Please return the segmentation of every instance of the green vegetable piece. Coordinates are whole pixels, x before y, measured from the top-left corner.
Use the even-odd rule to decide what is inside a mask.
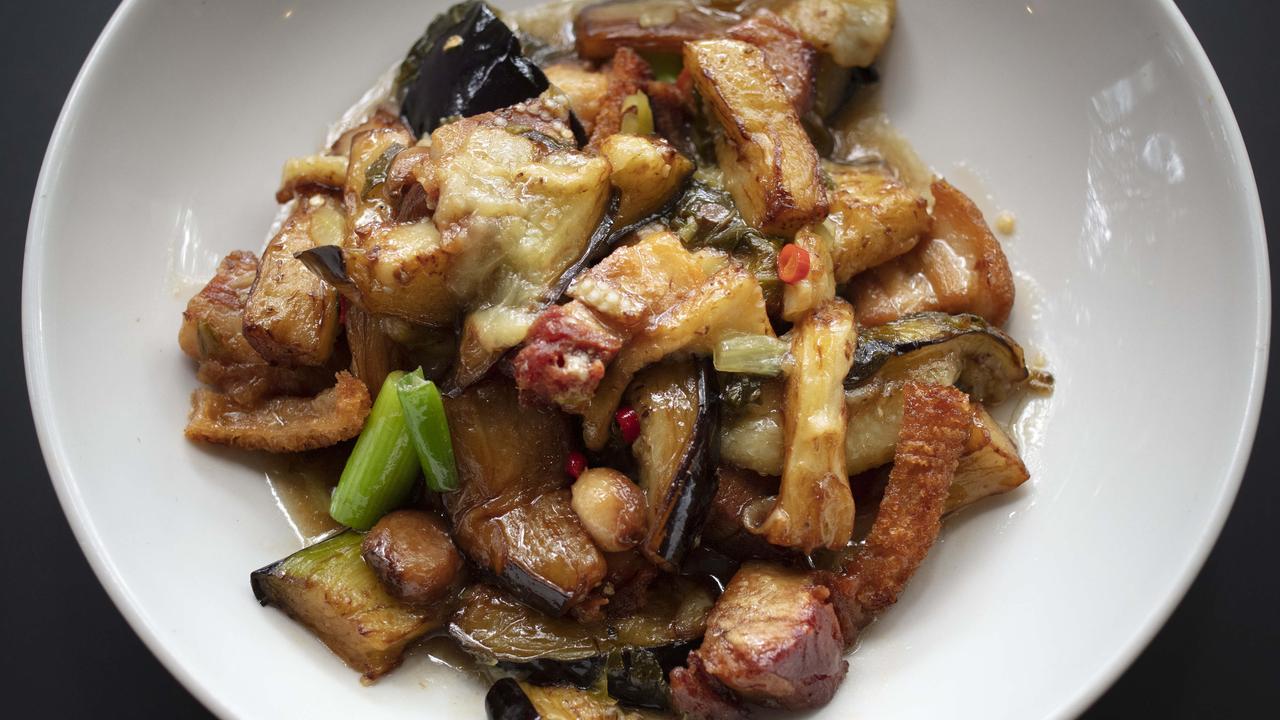
[[[397,381],[396,387],[408,434],[417,455],[429,489],[438,492],[451,492],[458,489],[458,479],[452,443],[441,394],[435,383],[425,379],[422,367],[404,375]]]
[[[783,373],[790,345],[785,341],[771,336],[759,335],[735,334],[723,338],[713,349],[713,361],[717,371],[729,373],[741,373],[764,376],[776,376]]]
[[[642,56],[650,65],[655,80],[662,82],[675,83],[683,68],[683,58],[680,53],[664,52],[641,52]]]
[[[623,98],[620,133],[632,135],[646,136],[654,133],[654,122],[651,108],[648,97],[641,91]]]
[[[405,373],[397,371],[388,375],[375,401],[369,416],[344,469],[331,501],[330,514],[336,521],[357,530],[368,530],[384,515],[407,501],[420,472],[419,462],[405,425],[405,418],[396,390],[396,383]]]

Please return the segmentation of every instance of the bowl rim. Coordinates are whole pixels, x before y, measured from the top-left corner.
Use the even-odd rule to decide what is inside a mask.
[[[35,188],[26,236],[22,288],[22,338],[26,381],[39,443],[55,492],[74,535],[97,578],[125,620],[167,670],[210,711],[223,719],[236,716],[214,687],[192,672],[170,649],[125,582],[100,536],[80,493],[49,400],[50,379],[38,300],[43,294],[47,257],[43,241],[53,201],[49,199],[84,89],[90,84],[120,31],[146,1],[124,0],[112,15],[89,52],[61,108],[46,151]],[[1153,639],[1185,595],[1217,541],[1242,482],[1259,423],[1267,371],[1271,325],[1271,290],[1266,231],[1255,176],[1237,119],[1218,76],[1187,20],[1172,0],[1148,0],[1155,3],[1177,34],[1177,39],[1191,51],[1189,68],[1199,74],[1210,95],[1211,106],[1221,114],[1233,165],[1238,170],[1246,196],[1257,293],[1255,315],[1253,367],[1245,413],[1226,474],[1195,550],[1183,559],[1175,579],[1143,619],[1084,683],[1074,696],[1049,712],[1048,718],[1074,718],[1094,703],[1121,675]]]

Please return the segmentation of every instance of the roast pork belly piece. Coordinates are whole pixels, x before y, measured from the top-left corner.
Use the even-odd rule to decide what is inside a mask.
[[[347,372],[337,374],[337,384],[312,398],[283,396],[270,399],[250,407],[241,406],[231,396],[208,389],[197,389],[192,397],[192,410],[185,433],[190,440],[229,445],[237,448],[275,452],[295,452],[326,447],[354,437],[360,433],[371,406],[371,399],[363,383]]]
[[[688,659],[688,668],[679,667],[672,670],[669,677],[672,708],[683,717],[692,720],[741,720],[749,717],[747,710],[731,693],[725,686],[708,673],[697,653],[691,653]]]
[[[832,193],[828,226],[833,239],[832,253],[836,283],[844,284],[857,274],[909,252],[929,228],[930,222],[926,200],[899,181],[877,170],[830,164],[826,167],[836,188]]]
[[[686,43],[684,50],[684,63],[698,92],[723,131],[716,137],[716,157],[725,177],[725,183],[746,222],[768,234],[790,235],[804,225],[824,219],[828,209],[827,187],[820,173],[819,157],[802,125],[787,92],[768,65],[764,51],[751,44],[730,38]]]
[[[638,243],[618,248],[594,267],[583,272],[569,288],[571,303],[546,309],[532,325],[523,346],[513,361],[516,380],[521,392],[572,412],[583,412],[609,364],[625,342],[642,329],[650,318],[672,306],[678,299],[701,285],[707,279],[702,264],[705,253],[690,253],[673,233],[661,231],[642,234]]]
[[[828,602],[829,590],[809,572],[787,569],[764,563],[748,563],[739,570],[711,611],[702,645],[690,655],[691,667],[678,673],[691,676],[690,693],[676,693],[676,709],[695,717],[719,717],[705,712],[709,696],[698,687],[713,679],[741,700],[766,706],[797,710],[819,707],[829,701],[848,669],[843,657],[844,641],[834,607]],[[698,677],[703,671],[708,678]]]
[[[818,69],[818,54],[815,48],[799,34],[795,28],[772,11],[761,9],[753,16],[729,29],[725,34],[730,38],[747,42],[760,48],[764,53],[766,62],[784,88],[798,115],[803,116],[813,107],[815,83]]]
[[[234,251],[225,257],[217,269],[213,278],[188,302],[179,335],[179,344],[184,353],[198,361],[211,360],[226,364],[264,364],[264,360],[248,342],[242,332],[244,307],[256,278],[259,264],[254,252]]]
[[[615,52],[607,70],[608,79],[606,92],[601,100],[588,146],[592,149],[597,149],[604,140],[620,132],[622,121],[622,106],[627,97],[643,91],[646,85],[652,78],[652,71],[647,61],[631,48],[623,47]]]
[[[871,530],[862,547],[847,561],[839,574],[825,580],[832,589],[832,600],[838,610],[843,634],[851,643],[859,629],[871,620],[875,614],[896,602],[904,587],[921,564],[940,531],[941,519],[958,462],[972,436],[972,413],[968,396],[956,388],[912,382],[905,384],[903,422],[895,452],[893,467]]]
[[[931,186],[935,202],[931,237],[920,241],[911,251],[854,278],[846,293],[856,308],[859,325],[879,325],[911,313],[934,310],[949,313],[973,313],[996,325],[1003,325],[1008,318],[1015,294],[1011,270],[1000,245],[983,218],[981,212],[969,198],[944,180],[938,180]]]

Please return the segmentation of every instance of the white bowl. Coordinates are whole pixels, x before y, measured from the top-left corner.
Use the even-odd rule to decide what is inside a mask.
[[[1221,87],[1188,27],[1168,0],[1120,2],[903,0],[898,30],[883,64],[886,109],[928,162],[993,211],[1015,211],[1019,230],[1006,244],[1020,283],[1012,333],[1044,355],[1059,381],[1053,397],[1025,408],[1017,425],[1034,478],[1028,487],[955,518],[896,608],[865,634],[844,687],[820,717],[1060,718],[1080,712],[1123,670],[1171,611],[1212,546],[1237,490],[1258,417],[1268,344],[1269,284],[1263,223],[1246,152]],[[422,657],[368,688],[299,626],[252,600],[247,573],[299,547],[257,471],[233,455],[190,445],[181,436],[194,376],[175,341],[184,299],[230,248],[259,249],[274,212],[272,195],[282,160],[316,149],[327,125],[400,56],[444,2],[211,2],[125,1],[96,45],[70,95],[48,150],[30,221],[24,283],[24,338],[31,399],[47,464],[74,530],[99,577],[127,619],[169,669],[215,712],[228,718],[482,717],[481,686]]]

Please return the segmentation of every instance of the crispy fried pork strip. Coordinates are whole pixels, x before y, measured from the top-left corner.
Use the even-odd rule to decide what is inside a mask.
[[[1011,270],[1000,245],[973,201],[944,180],[936,180],[931,188],[935,201],[932,237],[921,241],[909,252],[855,277],[846,293],[856,308],[859,324],[878,325],[914,312],[936,310],[951,313],[974,313],[996,325],[1002,325],[1008,318],[1015,294]]]
[[[819,547],[842,550],[852,535],[855,508],[847,477],[845,454],[847,411],[842,383],[852,364],[856,333],[852,308],[839,299],[826,303],[800,321],[793,332],[791,353],[794,365],[787,377],[784,404],[785,457],[778,502],[757,530],[773,544],[810,552]]]
[[[309,398],[280,396],[251,407],[241,406],[228,395],[206,389],[198,389],[193,393],[191,414],[185,433],[187,438],[197,441],[228,445],[238,448],[274,452],[294,452],[326,447],[354,437],[360,433],[371,406],[371,399],[363,383],[347,372],[339,372],[335,386]]]
[[[971,411],[968,396],[955,388],[911,382],[904,387],[904,419],[890,476],[874,524],[862,548],[848,560],[840,574],[827,578],[845,639],[852,643],[859,628],[865,626],[878,612],[893,604],[925,557],[940,531],[941,518],[958,462],[971,435]]]
[[[696,718],[719,717],[714,706],[708,715],[705,686],[711,684],[710,698],[723,697],[708,680],[713,679],[739,699],[762,705],[796,710],[818,707],[829,701],[848,669],[843,657],[844,641],[836,614],[828,599],[831,591],[809,572],[788,569],[765,563],[747,563],[736,574],[711,611],[702,645],[690,655],[691,670],[675,669],[671,675],[676,688],[687,684],[694,692],[675,692],[675,709]]]
[[[243,407],[255,406],[265,399],[284,395],[291,396],[313,396],[331,386],[333,382],[333,374],[330,369],[318,367],[290,368],[259,364],[227,364],[212,360],[201,362],[197,372],[197,379],[226,395],[237,404]]]
[[[596,149],[607,138],[619,132],[621,128],[623,102],[627,96],[643,91],[647,82],[652,81],[652,72],[648,63],[636,52],[628,47],[621,47],[614,54],[608,70],[608,82],[607,89],[595,117],[594,127],[588,145],[588,149]]]
[[[179,335],[179,344],[184,353],[198,361],[211,360],[228,364],[264,364],[264,360],[245,338],[242,331],[242,313],[257,274],[259,262],[254,252],[234,251],[226,256],[217,269],[213,278],[188,302]]]

